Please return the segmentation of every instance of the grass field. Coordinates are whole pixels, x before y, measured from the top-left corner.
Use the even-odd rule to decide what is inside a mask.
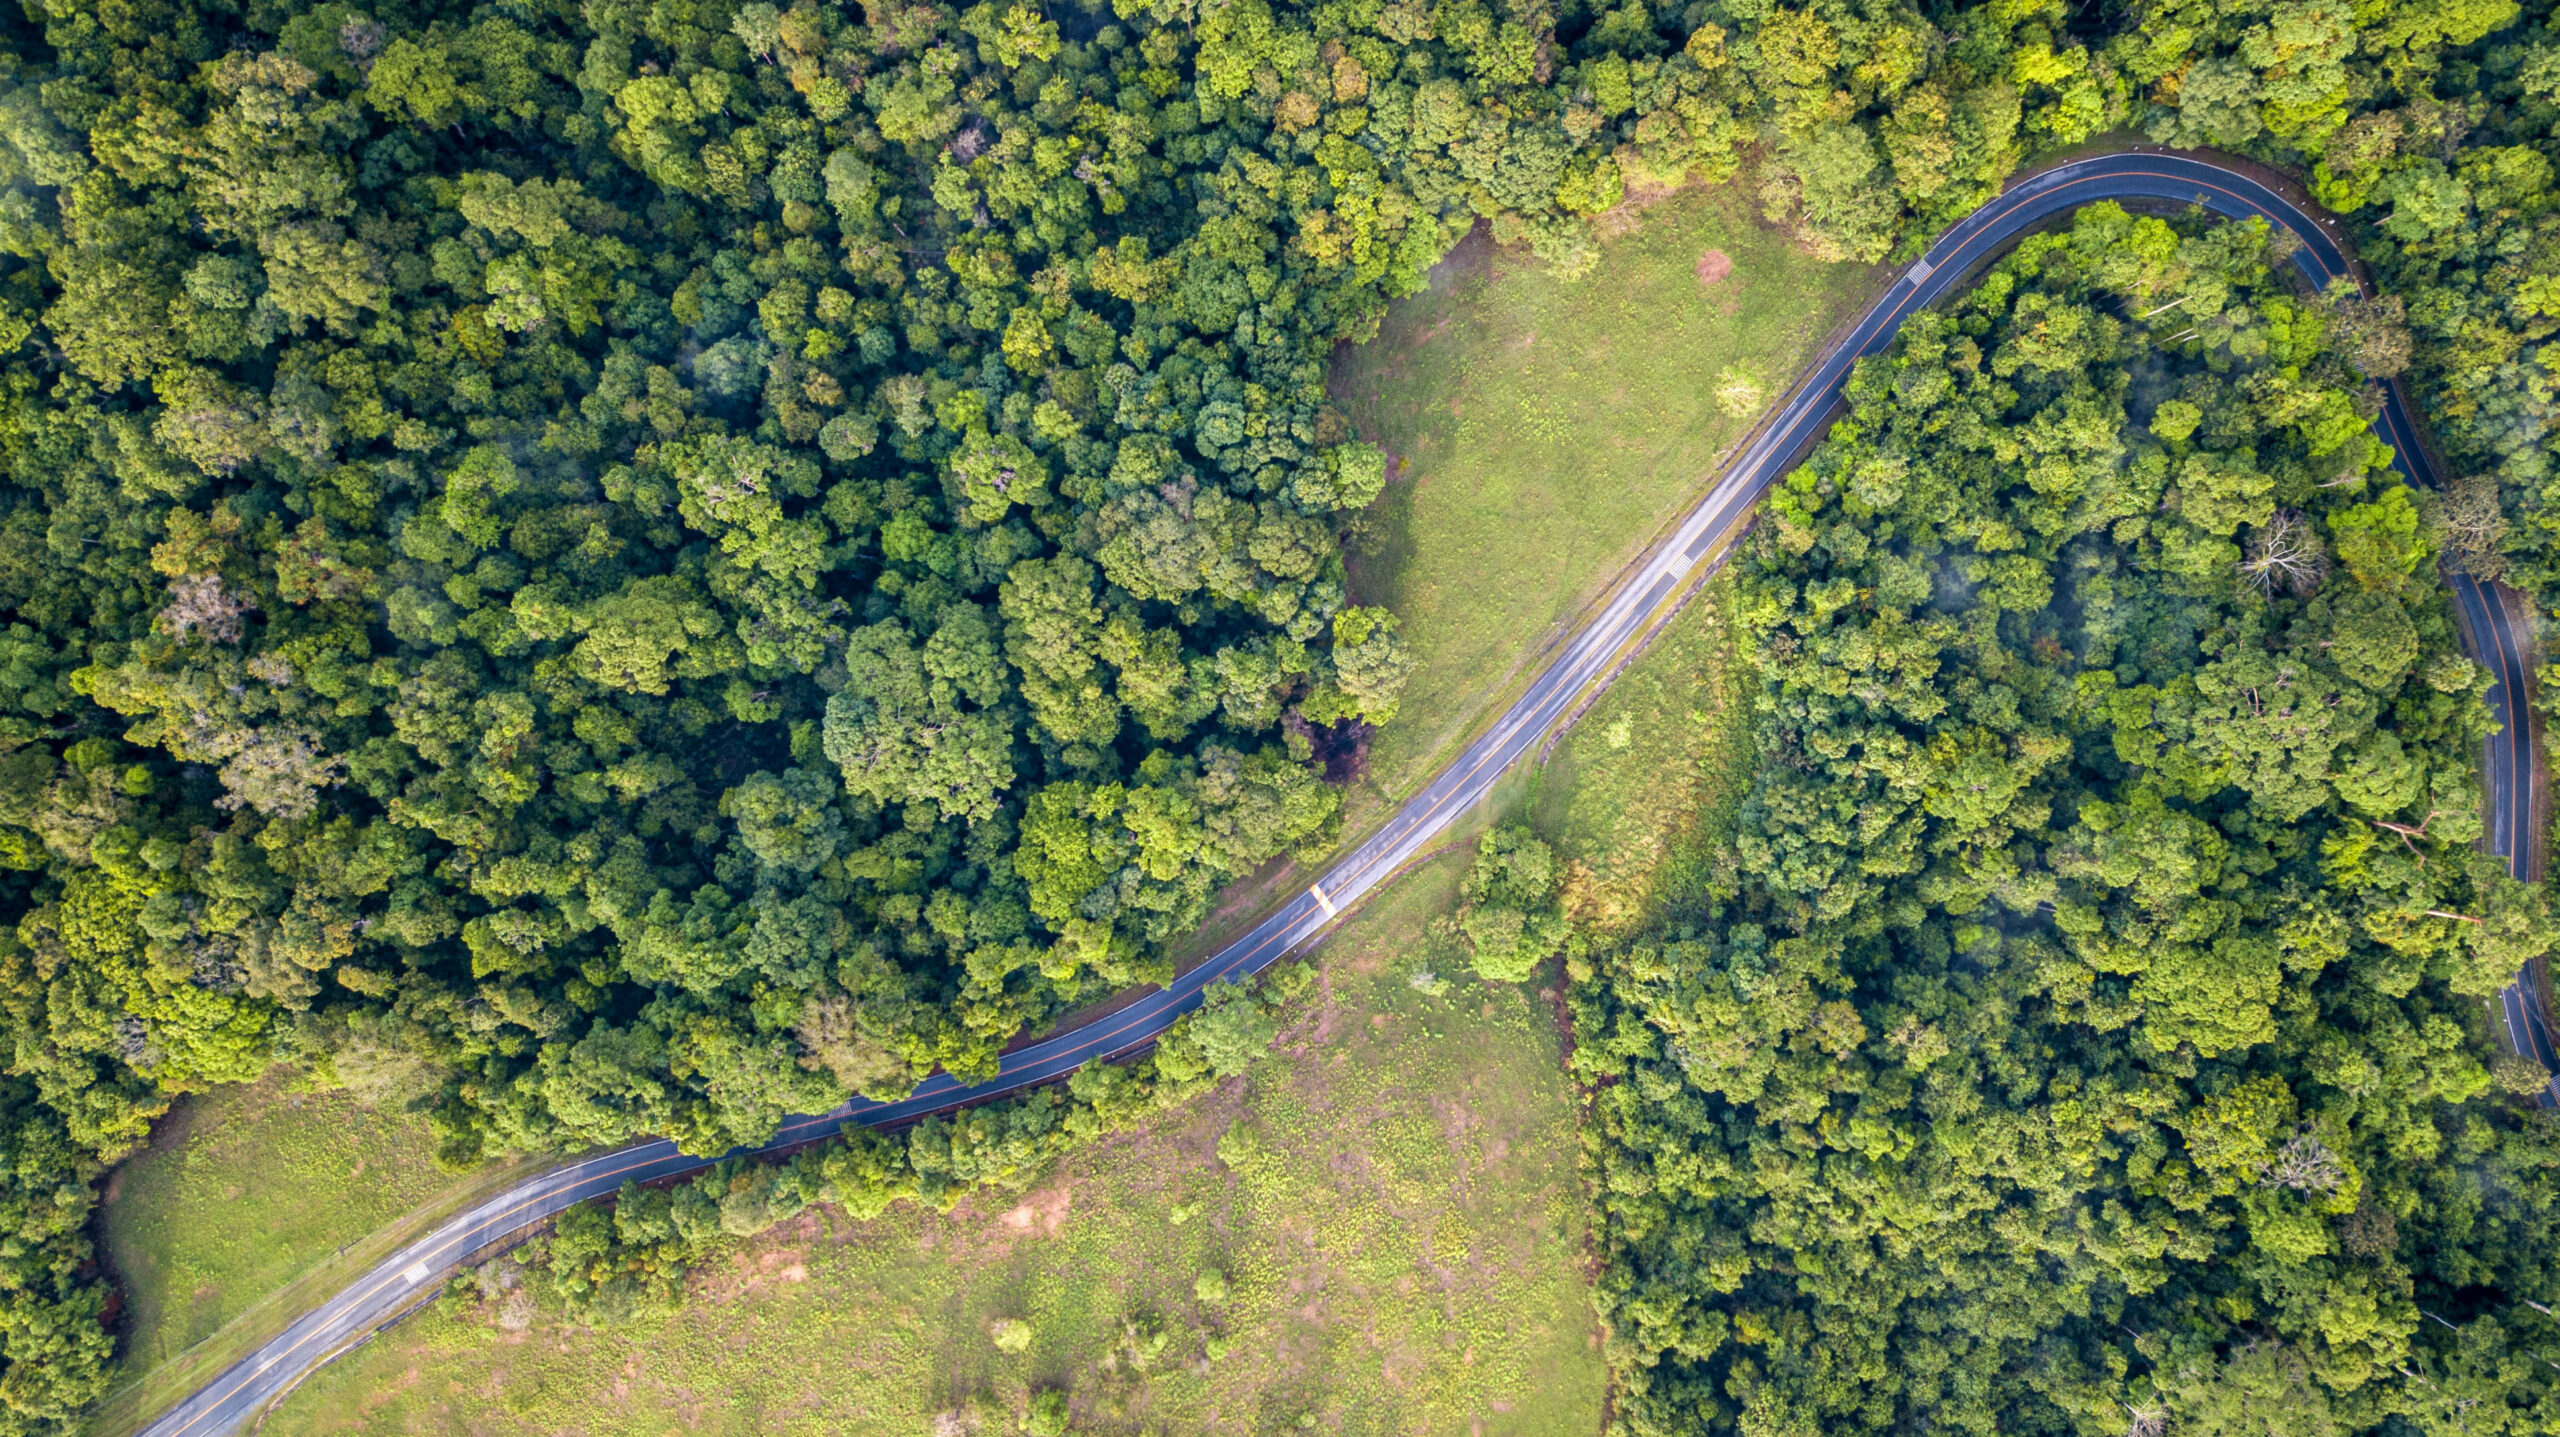
[[[151,1148],[120,1167],[108,1187],[103,1226],[107,1254],[123,1279],[128,1323],[126,1371],[145,1371],[209,1336],[254,1301],[345,1245],[365,1237],[456,1181],[431,1163],[433,1144],[423,1124],[402,1114],[366,1111],[342,1093],[292,1092],[280,1072],[264,1081],[191,1099],[158,1127]]]
[[[674,1319],[610,1332],[566,1328],[538,1310],[527,1329],[510,1332],[488,1304],[416,1318],[314,1378],[275,1412],[266,1433],[897,1433],[1011,1430],[1033,1389],[1066,1386],[1084,1432],[1590,1433],[1599,1428],[1602,1376],[1583,1260],[1575,1123],[1550,1005],[1529,991],[1459,981],[1464,958],[1428,927],[1450,901],[1460,860],[1452,856],[1408,878],[1362,912],[1324,949],[1320,998],[1254,1074],[1144,1130],[1073,1158],[1027,1192],[934,1214],[903,1210],[866,1225],[812,1214],[743,1248]],[[1008,1353],[993,1338],[1006,1322],[1027,1324],[1029,1345]]]
[[[1385,447],[1402,465],[1373,514],[1377,532],[1352,568],[1357,597],[1395,609],[1418,662],[1398,719],[1376,737],[1370,760],[1370,805],[1410,792],[1526,677],[1547,643],[1706,485],[1720,451],[1744,432],[1759,410],[1727,414],[1713,392],[1738,378],[1773,400],[1837,324],[1869,297],[1881,271],[1812,262],[1754,217],[1741,188],[1684,191],[1642,209],[1589,276],[1570,285],[1473,240],[1436,271],[1433,292],[1398,304],[1373,343],[1342,353],[1331,389],[1361,435]]]
[[[1702,887],[1718,857],[1709,840],[1723,831],[1749,780],[1753,756],[1748,698],[1749,670],[1732,652],[1729,627],[1731,581],[1720,574],[1662,630],[1650,647],[1603,693],[1560,744],[1536,780],[1523,813],[1567,862],[1566,906],[1577,922],[1600,932],[1624,929],[1656,911],[1666,890],[1688,892]]]
[[[260,1082],[185,1099],[156,1127],[152,1145],[119,1167],[106,1184],[99,1219],[104,1255],[119,1277],[122,1343],[115,1383],[89,1425],[101,1437],[127,1432],[243,1355],[306,1306],[361,1271],[436,1217],[544,1162],[539,1157],[490,1164],[465,1175],[442,1172],[433,1163],[434,1143],[424,1124],[397,1111],[368,1109],[343,1092],[311,1091],[281,1068]]]

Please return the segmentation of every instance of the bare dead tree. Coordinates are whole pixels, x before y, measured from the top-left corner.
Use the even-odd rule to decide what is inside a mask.
[[[2453,480],[2434,507],[2446,555],[2458,571],[2482,579],[2496,578],[2503,570],[2502,546],[2509,527],[2495,478],[2487,475],[2471,475]]]
[[[154,625],[164,634],[182,641],[199,629],[211,641],[227,644],[240,642],[244,632],[242,617],[255,607],[254,603],[226,592],[219,574],[184,575],[170,583],[170,601],[157,617]]]
[[[389,35],[384,26],[364,15],[354,15],[343,22],[338,33],[338,42],[342,53],[362,71],[368,72]]]
[[[2404,372],[2410,361],[2413,341],[2407,327],[2405,302],[2394,294],[2363,298],[2352,283],[2342,280],[2333,282],[2326,294],[2330,335],[2339,352],[2356,371],[2372,379],[2387,379]]]
[[[2345,1179],[2344,1167],[2333,1152],[2311,1133],[2305,1131],[2297,1133],[2280,1149],[2260,1180],[2261,1185],[2324,1193],[2335,1192]]]
[[[2270,596],[2279,585],[2300,596],[2315,591],[2328,574],[2328,553],[2300,511],[2285,509],[2276,511],[2266,523],[2258,527],[2239,566],[2241,573]]]

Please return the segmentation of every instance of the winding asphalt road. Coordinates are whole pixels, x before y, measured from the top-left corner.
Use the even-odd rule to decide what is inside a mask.
[[[889,1125],[1064,1077],[1083,1064],[1139,1049],[1200,1001],[1208,984],[1245,978],[1305,943],[1425,849],[1545,735],[1645,625],[1646,621],[1828,424],[1852,364],[1887,347],[1906,316],[1931,303],[2037,224],[2098,199],[2198,206],[2225,217],[2264,217],[2304,241],[2293,260],[2315,287],[2352,272],[2331,222],[2307,213],[2250,175],[2200,155],[2137,150],[2075,160],[2022,179],[1945,234],[1885,292],[1849,335],[1796,388],[1703,500],[1650,555],[1588,626],[1559,652],[1502,719],[1360,847],[1247,934],[1177,981],[1099,1020],[1006,1055],[994,1080],[967,1086],[939,1073],[899,1102],[858,1101],[830,1113],[788,1121],[761,1152],[827,1137],[844,1124]],[[211,1437],[232,1432],[326,1358],[430,1295],[468,1257],[575,1204],[614,1192],[623,1181],[671,1177],[706,1165],[663,1139],[581,1159],[469,1209],[397,1253],[144,1429],[147,1437]],[[2521,868],[2529,852],[2530,727],[2524,701],[2525,650],[2497,596],[2473,580],[2456,578],[2456,596],[2498,682],[2488,701],[2506,726],[2490,743],[2487,769],[2495,849]],[[2379,423],[2402,471],[2421,485],[2436,482],[2403,394],[2393,386]],[[2560,1071],[2538,1009],[2521,985],[2502,995],[2502,1017],[2514,1046]]]

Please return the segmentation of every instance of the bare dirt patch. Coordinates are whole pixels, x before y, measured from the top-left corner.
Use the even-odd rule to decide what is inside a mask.
[[[1071,1191],[1062,1184],[1032,1196],[1000,1215],[996,1222],[1014,1234],[1027,1234],[1035,1231],[1045,1236],[1056,1235],[1071,1206]]]
[[[1733,269],[1733,262],[1722,250],[1708,249],[1701,254],[1695,265],[1695,275],[1702,288],[1712,287],[1729,276]]]
[[[1467,1139],[1471,1130],[1481,1126],[1478,1117],[1465,1106],[1442,1095],[1434,1094],[1430,1100],[1444,1137],[1454,1155],[1466,1157]]]

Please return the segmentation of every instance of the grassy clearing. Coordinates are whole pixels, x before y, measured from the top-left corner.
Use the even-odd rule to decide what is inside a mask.
[[[1665,627],[1642,656],[1606,690],[1554,750],[1524,814],[1567,862],[1567,909],[1578,922],[1605,931],[1622,931],[1654,912],[1666,893],[1700,888],[1720,851],[1709,839],[1724,829],[1748,782],[1753,756],[1749,707],[1750,668],[1731,649],[1732,580],[1720,573]]]
[[[1438,271],[1433,292],[1397,304],[1374,343],[1343,353],[1332,389],[1362,435],[1387,448],[1404,466],[1373,512],[1376,531],[1352,571],[1359,598],[1394,608],[1419,661],[1397,721],[1379,734],[1371,754],[1370,803],[1411,791],[1528,675],[1532,660],[1712,478],[1716,457],[1756,419],[1760,405],[1720,408],[1714,391],[1735,378],[1774,398],[1836,325],[1872,294],[1878,270],[1810,261],[1752,216],[1746,194],[1727,187],[1678,193],[1644,208],[1587,279],[1569,285],[1473,241]]]
[[[1397,720],[1375,736],[1366,776],[1350,793],[1347,832],[1355,837],[1436,771],[1534,673],[1536,664],[1662,528],[1705,492],[1721,455],[1805,367],[1832,329],[1872,297],[1880,270],[1811,261],[1753,215],[1747,192],[1730,187],[1685,191],[1622,208],[1594,273],[1569,285],[1474,235],[1434,272],[1432,291],[1396,303],[1372,343],[1340,352],[1329,389],[1361,434],[1394,455],[1393,481],[1366,517],[1350,564],[1356,597],[1395,608],[1418,663]],[[1307,882],[1304,866],[1284,861],[1229,888],[1179,960],[1206,958]],[[1517,795],[1508,784],[1492,806],[1509,812]],[[1716,393],[1740,382],[1730,411]]]
[[[697,1300],[670,1320],[607,1333],[565,1327],[544,1309],[508,1318],[504,1300],[421,1316],[317,1376],[277,1410],[271,1434],[597,1432],[926,1433],[938,1413],[956,1413],[954,1430],[1007,1431],[1035,1388],[1067,1386],[1083,1432],[1575,1433],[1598,1429],[1603,1379],[1586,1285],[1573,1112],[1548,1004],[1524,991],[1416,980],[1416,973],[1462,974],[1463,960],[1429,925],[1451,902],[1459,860],[1450,857],[1411,876],[1359,914],[1323,951],[1321,998],[1256,1073],[1179,1114],[1071,1160],[1022,1194],[857,1225],[814,1215],[747,1246],[726,1268],[697,1276]],[[1023,1323],[1029,1343],[1008,1353],[994,1337]]]
[[[403,1114],[365,1110],[343,1092],[295,1093],[281,1071],[260,1082],[190,1099],[159,1125],[150,1148],[119,1168],[107,1189],[103,1221],[106,1251],[122,1281],[128,1318],[124,1369],[138,1375],[209,1337],[252,1303],[344,1246],[363,1239],[456,1181],[432,1163],[434,1144],[423,1123]]]
[[[369,1109],[341,1091],[307,1091],[280,1068],[258,1083],[187,1099],[156,1127],[152,1145],[118,1169],[105,1188],[99,1219],[105,1257],[119,1276],[122,1340],[117,1384],[88,1423],[95,1437],[121,1437],[229,1365],[301,1312],[444,1214],[545,1164],[541,1157],[491,1163],[463,1175],[437,1169],[427,1126],[402,1113]]]

